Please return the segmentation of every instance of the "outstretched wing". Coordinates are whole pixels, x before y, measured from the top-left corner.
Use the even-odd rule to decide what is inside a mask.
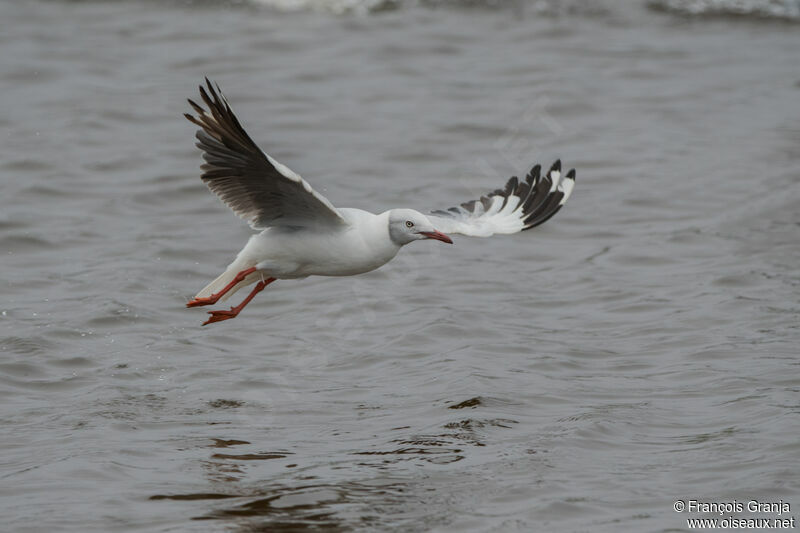
[[[272,226],[334,226],[347,224],[333,205],[297,174],[271,157],[260,149],[243,129],[217,84],[215,89],[206,77],[207,90],[203,86],[199,87],[201,98],[208,107],[208,111],[189,98],[188,102],[199,116],[185,115],[188,120],[202,128],[196,132],[197,145],[203,152],[202,179],[212,192],[216,194],[239,216],[245,220],[256,230]]]
[[[496,234],[511,234],[530,229],[547,221],[566,203],[574,187],[575,181],[575,169],[570,170],[564,177],[561,172],[561,163],[558,159],[545,176],[540,175],[541,165],[535,165],[524,180],[520,181],[516,176],[509,179],[504,189],[499,189],[479,199],[464,203],[457,207],[434,211],[428,217],[439,231],[478,237],[486,237]]]

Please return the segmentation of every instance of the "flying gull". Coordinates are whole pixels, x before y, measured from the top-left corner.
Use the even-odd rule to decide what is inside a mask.
[[[393,209],[377,214],[359,209],[335,207],[297,174],[260,149],[245,131],[219,88],[206,79],[206,87],[199,86],[200,94],[207,110],[190,99],[189,103],[198,115],[185,114],[187,119],[201,128],[195,134],[204,159],[202,179],[210,189],[240,217],[261,233],[253,235],[228,268],[187,303],[187,307],[210,305],[225,300],[243,287],[256,284],[248,296],[238,305],[228,310],[213,310],[204,325],[233,318],[266,286],[279,279],[298,279],[310,276],[350,276],[374,270],[391,260],[403,246],[418,240],[432,239],[451,244],[450,234],[480,237],[524,231],[544,223],[564,205],[573,190],[575,179],[574,169],[562,175],[560,161],[556,161],[545,175],[537,164],[523,180],[511,177],[504,187],[472,201],[426,215],[411,209]]]

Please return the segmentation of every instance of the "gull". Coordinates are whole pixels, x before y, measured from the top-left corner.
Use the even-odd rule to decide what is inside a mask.
[[[512,176],[503,188],[446,210],[436,210],[427,215],[413,209],[399,208],[376,214],[356,208],[338,208],[311,187],[307,181],[260,149],[245,131],[219,87],[205,78],[206,86],[198,89],[207,109],[188,99],[197,116],[186,113],[185,118],[199,127],[196,146],[203,152],[202,179],[210,190],[259,233],[253,235],[226,270],[187,303],[187,307],[211,305],[225,300],[242,288],[256,283],[244,301],[228,310],[212,310],[204,325],[235,318],[250,301],[268,285],[279,279],[301,279],[310,276],[352,276],[377,269],[393,259],[402,247],[415,241],[430,239],[452,244],[449,234],[479,237],[516,233],[536,227],[551,218],[568,200],[576,182],[574,169],[562,175],[560,159],[543,175],[538,164],[522,180]]]

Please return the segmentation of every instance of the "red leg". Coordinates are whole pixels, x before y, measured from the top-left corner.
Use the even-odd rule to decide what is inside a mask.
[[[186,304],[187,307],[192,307],[208,305],[216,303],[219,299],[237,284],[245,279],[250,274],[256,271],[256,267],[251,267],[238,273],[230,283],[218,292],[213,294],[209,297],[195,298]]]
[[[202,325],[204,325],[229,319],[235,318],[244,307],[261,291],[269,284],[276,280],[276,278],[268,278],[268,279],[260,281],[246,298],[237,306],[232,308],[228,311],[223,310],[211,311],[207,312],[212,316]]]

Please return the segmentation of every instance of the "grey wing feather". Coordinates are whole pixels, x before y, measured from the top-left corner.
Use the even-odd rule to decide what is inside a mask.
[[[256,145],[242,127],[227,101],[217,85],[215,89],[206,77],[206,88],[199,86],[201,98],[208,108],[208,111],[190,99],[189,103],[198,115],[184,114],[187,119],[201,128],[197,132],[198,146],[203,152],[202,179],[210,189],[239,216],[244,219],[256,230],[272,226],[335,226],[347,224],[335,207],[292,170],[273,159]]]
[[[476,200],[463,203],[458,207],[434,211],[429,217],[437,230],[447,233],[461,234],[471,236],[486,237],[496,234],[510,234],[530,229],[543,223],[553,216],[566,203],[574,187],[576,174],[574,168],[564,175],[561,172],[561,160],[555,162],[545,176],[541,174],[540,165],[535,165],[523,181],[515,177],[510,178],[503,189],[498,189]]]

